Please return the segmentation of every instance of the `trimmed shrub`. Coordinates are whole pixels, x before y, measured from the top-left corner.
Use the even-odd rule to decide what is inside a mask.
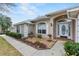
[[[64,48],[66,52],[66,55],[70,56],[68,55],[74,55],[75,54],[74,50],[75,46],[73,42],[69,41],[64,44]]]
[[[79,56],[79,43],[75,43],[71,41],[69,41],[64,44],[64,48],[66,52],[66,55],[71,56],[71,55],[78,56]]]
[[[17,33],[8,31],[7,30],[6,35],[13,37],[17,39],[21,39],[22,35],[19,33]]]
[[[79,43],[76,43],[75,46],[75,55],[78,56],[79,56]]]

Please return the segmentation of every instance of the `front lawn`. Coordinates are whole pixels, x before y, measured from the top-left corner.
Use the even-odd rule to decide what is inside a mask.
[[[0,56],[21,56],[22,54],[18,51],[5,40],[4,38],[0,37]]]

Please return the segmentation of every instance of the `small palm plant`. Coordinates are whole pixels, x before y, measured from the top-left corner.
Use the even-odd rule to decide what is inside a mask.
[[[52,39],[52,35],[50,34],[48,34],[48,36],[51,40]]]
[[[51,42],[52,40],[52,35],[50,34],[48,34],[49,40],[46,41]]]

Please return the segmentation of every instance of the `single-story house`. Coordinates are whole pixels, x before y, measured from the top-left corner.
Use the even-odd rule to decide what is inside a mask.
[[[20,22],[16,24],[14,24],[14,32],[19,32],[20,33],[25,37],[27,37],[30,32],[33,32],[35,35],[40,34],[44,37],[48,37],[48,34],[51,34],[52,36],[52,38],[65,38],[73,40],[76,42],[79,42],[79,8],[70,8],[72,9],[67,9],[58,11],[51,13],[44,15],[46,16],[42,16],[35,18],[35,19],[30,21],[26,21]]]

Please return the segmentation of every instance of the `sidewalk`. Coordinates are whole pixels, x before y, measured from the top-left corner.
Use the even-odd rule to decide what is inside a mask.
[[[63,42],[59,41],[50,49],[42,50],[38,50],[28,45],[17,40],[13,38],[9,37],[5,35],[0,35],[6,39],[6,41],[7,41],[14,47],[21,53],[25,56],[64,56],[65,54],[64,48],[62,43]]]
[[[21,55],[28,56],[29,56],[36,52],[37,50],[21,42],[13,38],[9,37],[5,35],[1,36],[4,37],[6,40],[7,41],[14,47],[21,53],[23,54]]]

